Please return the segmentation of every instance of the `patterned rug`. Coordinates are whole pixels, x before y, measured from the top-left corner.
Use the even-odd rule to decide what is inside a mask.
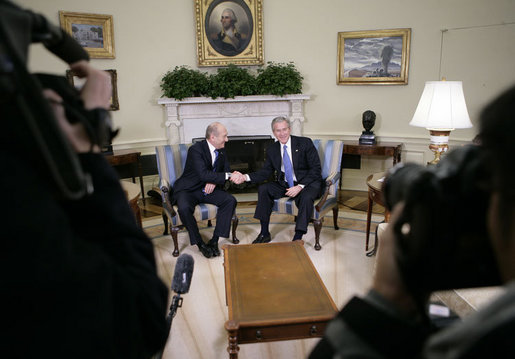
[[[352,209],[362,211],[366,213],[368,209],[368,198],[359,196],[346,196],[340,194],[340,203]],[[372,213],[381,214],[385,214],[385,208],[382,206],[374,202],[372,209]]]
[[[365,233],[366,229],[366,212],[360,213],[340,212],[337,223],[340,229],[345,229]],[[161,237],[164,231],[164,225],[160,216],[149,219],[144,219],[143,223],[145,231],[151,239]],[[239,222],[239,226],[251,224],[259,224],[259,221],[253,217],[253,210],[248,208],[237,211]],[[271,224],[294,224],[293,217],[285,214],[272,214],[271,219]],[[378,224],[382,222],[385,217],[379,212],[373,212],[370,231],[372,237]],[[321,237],[326,229],[333,229],[333,221],[332,214],[328,214],[324,219]],[[199,223],[200,230],[209,228],[206,221]],[[186,234],[184,227],[178,232]],[[309,227],[312,231],[312,226],[310,223]],[[216,224],[213,220],[213,226]]]

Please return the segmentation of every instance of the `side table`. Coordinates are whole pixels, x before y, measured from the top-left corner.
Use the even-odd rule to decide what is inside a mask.
[[[366,245],[365,250],[368,251],[369,240],[371,221],[372,210],[374,201],[380,205],[385,206],[383,199],[382,191],[382,187],[385,174],[384,172],[377,172],[379,173],[372,174],[368,176],[366,182],[368,189],[368,205],[367,212],[366,235]],[[369,253],[367,253],[368,257],[374,255],[377,248],[377,235],[375,239],[374,249]],[[390,214],[385,208],[385,222],[388,222]]]
[[[340,177],[339,188],[341,191],[342,183],[343,157],[345,154],[362,155],[372,155],[389,157],[393,157],[393,164],[394,166],[401,161],[401,157],[402,143],[386,142],[379,142],[375,145],[365,145],[359,144],[359,141],[344,141],[344,146],[342,154],[342,165],[340,168]]]
[[[135,174],[139,177],[141,192],[142,200],[145,205],[145,197],[142,172],[141,164],[140,160],[141,152],[138,152],[130,150],[117,150],[119,151],[114,151],[112,155],[106,155],[105,158],[112,167],[132,164],[132,182],[135,183]]]

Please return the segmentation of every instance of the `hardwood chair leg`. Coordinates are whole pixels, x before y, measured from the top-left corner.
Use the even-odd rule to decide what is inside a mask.
[[[162,216],[164,224],[164,230],[163,235],[167,235],[168,233],[168,218],[165,212],[163,210],[162,215]]]
[[[338,205],[334,207],[333,206],[332,212],[333,210],[333,217],[334,229],[337,230],[339,229],[338,222],[338,216],[339,210]]]
[[[320,250],[321,248],[321,246],[319,242],[320,238],[321,229],[322,229],[323,218],[319,219],[314,219],[313,221],[315,232],[315,247],[314,245],[315,250]]]
[[[232,238],[233,244],[237,244],[239,243],[239,239],[236,236],[236,230],[239,223],[239,220],[236,214],[232,218]]]
[[[178,234],[179,228],[177,227],[172,227],[170,224],[170,230],[174,245],[174,250],[172,254],[174,257],[178,257],[179,256],[178,241]]]

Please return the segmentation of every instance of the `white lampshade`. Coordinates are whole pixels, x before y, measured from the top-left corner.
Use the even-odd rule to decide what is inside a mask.
[[[468,128],[472,127],[466,105],[461,81],[427,81],[425,85],[423,92],[414,115],[409,125],[430,129],[447,130],[451,130],[459,128]]]

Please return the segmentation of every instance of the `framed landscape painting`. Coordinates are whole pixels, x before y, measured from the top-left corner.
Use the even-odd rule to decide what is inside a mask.
[[[264,64],[263,49],[263,27],[262,0],[194,0],[196,17],[196,43],[198,62],[198,66],[225,66],[230,64],[241,65],[260,65]]]
[[[71,12],[59,11],[60,23],[61,27],[77,41],[89,54],[91,58],[115,58],[113,26],[113,17],[109,15],[94,14]]]
[[[409,57],[411,32],[410,28],[396,29],[365,31],[338,32],[338,52],[337,85],[356,84],[372,84],[383,85],[408,84]]]

